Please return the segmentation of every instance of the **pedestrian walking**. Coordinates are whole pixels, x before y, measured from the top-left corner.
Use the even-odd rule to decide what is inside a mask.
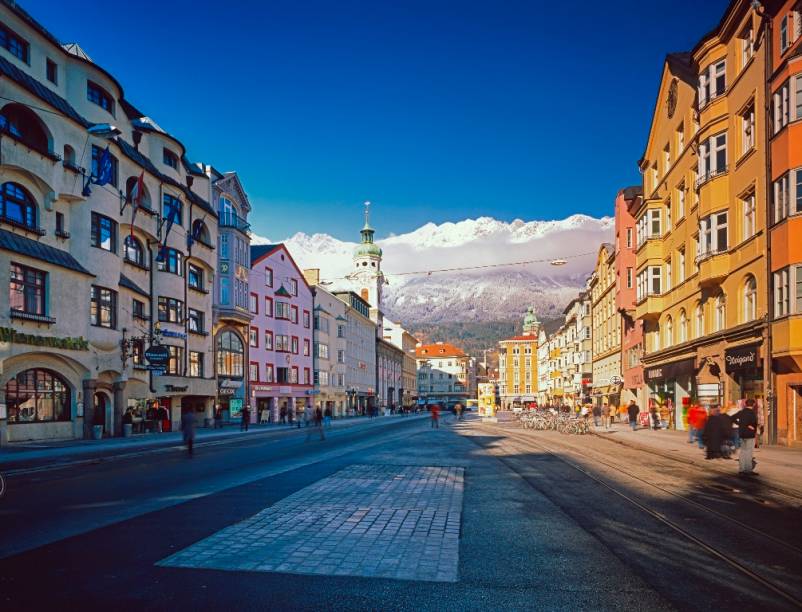
[[[286,406],[281,405],[279,412],[280,419],[280,423],[285,424],[287,423],[287,411]]]
[[[307,403],[304,408],[304,426],[309,427],[313,425],[314,419],[314,410],[311,404]]]
[[[439,428],[440,406],[436,404],[431,407],[430,413],[431,415],[431,428]]]
[[[214,418],[214,429],[221,429],[222,427],[222,410],[219,406],[215,411]]]
[[[706,459],[710,459],[723,458],[722,448],[725,443],[731,436],[730,420],[720,413],[720,406],[714,404],[706,421],[702,436],[706,449]]]
[[[250,410],[251,409],[247,408],[242,410],[241,420],[240,431],[249,431],[250,414]]]
[[[188,454],[191,458],[193,454],[193,450],[195,435],[195,414],[191,411],[187,411],[182,416],[181,421],[182,435],[184,444],[187,446]]]
[[[323,429],[323,410],[318,406],[312,413],[310,422],[307,429],[306,441],[310,440],[313,431],[318,431],[321,440],[325,440],[325,437]]]
[[[755,403],[754,399],[747,399],[743,409],[739,411],[734,420],[738,427],[741,444],[739,459],[739,475],[748,475],[755,474],[754,469],[757,463],[753,458],[753,452],[758,431],[758,420],[755,411]]]
[[[634,399],[632,399],[627,409],[628,416],[630,425],[633,431],[637,431],[637,419],[640,412],[640,408],[636,403]]]
[[[456,419],[461,421],[463,417],[462,418],[463,412],[463,407],[460,402],[455,405],[455,413]]]
[[[324,412],[324,426],[328,428],[331,428],[332,411],[330,406],[327,406]]]
[[[601,426],[602,410],[602,406],[597,405],[593,405],[592,414],[595,428],[599,428]],[[607,404],[604,405],[607,406]]]
[[[601,407],[602,423],[605,430],[609,430],[610,428],[611,413],[611,409],[609,404],[606,403]]]
[[[660,430],[660,417],[656,405],[653,403],[650,409],[650,413],[652,424],[652,430]]]

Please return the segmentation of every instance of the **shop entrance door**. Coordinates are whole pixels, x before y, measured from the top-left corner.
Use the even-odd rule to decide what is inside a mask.
[[[106,395],[100,392],[95,392],[93,402],[94,410],[94,420],[93,425],[102,425],[105,433],[106,425],[106,418],[107,400]]]
[[[802,386],[793,386],[795,387],[790,387],[792,420],[790,430],[789,432],[792,442],[796,444],[802,444]]]

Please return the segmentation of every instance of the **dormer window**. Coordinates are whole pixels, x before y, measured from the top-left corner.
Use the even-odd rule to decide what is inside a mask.
[[[99,85],[91,81],[87,81],[87,99],[91,102],[101,107],[112,115],[114,115],[114,101],[111,95],[103,88]]]
[[[178,156],[173,152],[167,148],[163,148],[163,163],[168,166],[172,168],[177,170],[178,166]]]

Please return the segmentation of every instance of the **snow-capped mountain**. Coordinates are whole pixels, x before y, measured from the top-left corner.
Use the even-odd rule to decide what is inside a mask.
[[[613,220],[608,217],[599,219],[583,215],[573,215],[563,220],[506,222],[487,217],[440,224],[429,223],[409,233],[392,236],[376,241],[383,250],[383,267],[389,284],[385,288],[384,310],[389,317],[407,324],[453,321],[482,321],[519,320],[530,304],[542,316],[558,316],[566,304],[583,285],[593,268],[599,245],[613,239]],[[321,268],[321,279],[330,281],[333,288],[356,289],[345,277],[352,269],[352,255],[356,242],[341,241],[327,234],[310,235],[300,232],[283,241],[301,268]],[[555,267],[549,263],[556,258],[566,260],[565,265]],[[271,241],[254,235],[254,244]],[[454,269],[477,266],[473,271]]]

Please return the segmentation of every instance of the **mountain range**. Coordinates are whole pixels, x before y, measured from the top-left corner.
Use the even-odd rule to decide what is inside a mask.
[[[530,305],[540,317],[551,319],[559,317],[565,305],[584,285],[594,266],[599,244],[613,240],[614,222],[610,217],[597,218],[576,214],[561,220],[505,222],[488,217],[438,224],[428,223],[411,232],[390,236],[376,241],[383,251],[382,267],[387,278],[383,310],[387,316],[410,327],[455,322],[519,321]],[[359,289],[344,277],[353,269],[352,254],[357,242],[342,241],[327,234],[307,234],[299,232],[283,241],[300,268],[320,268],[322,279],[331,283],[330,289]],[[253,236],[253,244],[270,243],[266,237]],[[552,260],[564,260],[562,265],[552,265]]]

